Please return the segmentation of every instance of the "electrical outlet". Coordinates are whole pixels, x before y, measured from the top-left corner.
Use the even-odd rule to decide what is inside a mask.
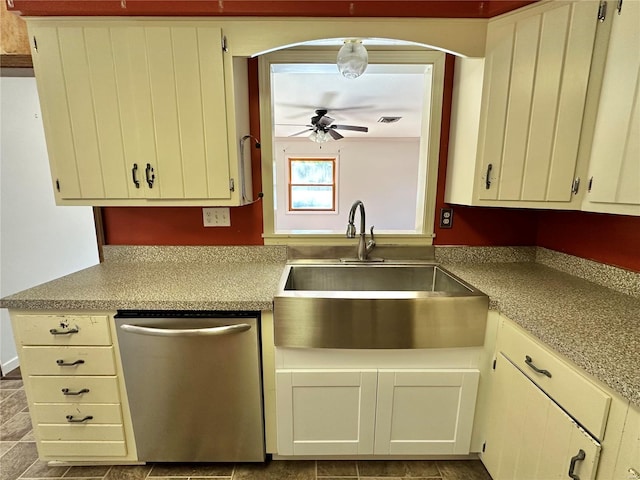
[[[203,225],[206,227],[213,227],[230,226],[230,212],[229,208],[203,208]]]
[[[440,215],[440,228],[452,228],[453,218],[453,209],[451,208],[441,208]]]

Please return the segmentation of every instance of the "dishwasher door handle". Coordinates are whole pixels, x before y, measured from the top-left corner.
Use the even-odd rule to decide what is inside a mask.
[[[119,327],[124,331],[136,334],[155,336],[173,337],[184,336],[218,336],[244,332],[250,329],[251,325],[242,322],[242,324],[228,325],[216,327],[192,329],[170,329],[123,324]]]

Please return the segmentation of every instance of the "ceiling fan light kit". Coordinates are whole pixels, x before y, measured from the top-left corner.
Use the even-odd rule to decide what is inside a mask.
[[[340,49],[337,58],[337,65],[340,72],[343,76],[349,79],[355,79],[364,73],[368,65],[368,53],[361,40],[355,39],[348,39]]]

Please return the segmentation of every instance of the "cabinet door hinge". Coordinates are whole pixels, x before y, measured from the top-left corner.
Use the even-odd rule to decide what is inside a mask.
[[[232,177],[229,181],[229,187],[231,192],[234,192],[235,190],[235,183],[233,178]]]
[[[227,53],[228,52],[227,37],[225,36],[223,36],[222,41],[222,48],[223,52]]]
[[[578,193],[580,184],[580,178],[578,177],[576,177],[572,183],[571,192],[575,195]]]
[[[604,22],[606,18],[607,10],[607,5],[606,1],[602,0],[601,1],[598,9],[597,18],[599,22]]]
[[[591,192],[593,184],[593,178],[592,176],[589,180],[588,187],[588,192]]]
[[[36,52],[38,51],[38,49],[37,40],[35,36],[33,38],[33,45]]]
[[[486,442],[484,442],[482,446],[482,452],[484,453],[486,449]]]

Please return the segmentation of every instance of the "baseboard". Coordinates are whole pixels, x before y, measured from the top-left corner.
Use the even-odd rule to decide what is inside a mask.
[[[14,357],[1,365],[2,373],[5,375],[19,367],[19,360],[17,356]]]

